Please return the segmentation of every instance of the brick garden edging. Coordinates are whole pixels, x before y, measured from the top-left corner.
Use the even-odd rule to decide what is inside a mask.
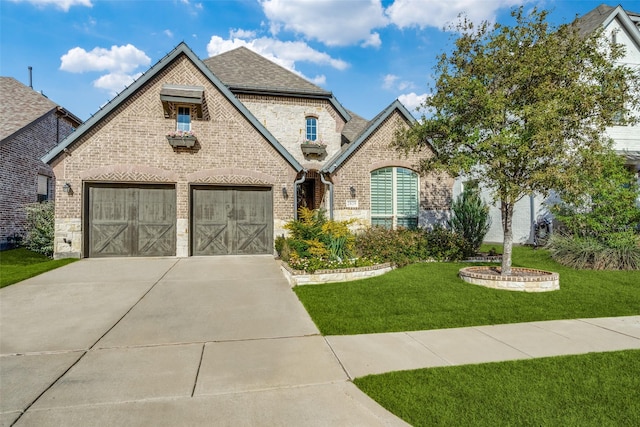
[[[484,286],[490,288],[515,291],[534,292],[544,292],[557,290],[560,288],[559,283],[559,274],[542,270],[512,267],[512,275],[504,277],[500,275],[497,267],[483,266],[476,266],[474,267],[466,267],[459,270],[459,275],[461,279],[468,283]]]
[[[291,286],[320,284],[338,282],[352,281],[381,275],[391,271],[394,267],[389,263],[380,264],[372,266],[329,270],[318,270],[313,273],[292,269],[287,263],[281,261],[281,269]]]

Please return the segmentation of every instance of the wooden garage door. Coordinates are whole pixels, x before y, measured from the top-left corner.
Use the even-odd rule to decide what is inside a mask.
[[[135,187],[125,187],[89,186],[88,191],[88,257],[126,256],[174,256],[176,239],[176,196],[174,187],[143,186]]]
[[[273,211],[272,192],[270,188],[239,187],[235,188],[192,187],[192,255],[258,254],[273,254]]]

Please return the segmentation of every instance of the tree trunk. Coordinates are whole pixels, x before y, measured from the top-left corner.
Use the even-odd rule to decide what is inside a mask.
[[[513,238],[512,231],[512,226],[513,204],[501,201],[501,211],[503,231],[503,253],[501,273],[502,276],[506,276],[511,275],[512,253]]]

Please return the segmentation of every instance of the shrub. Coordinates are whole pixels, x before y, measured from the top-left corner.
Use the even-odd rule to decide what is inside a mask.
[[[591,183],[589,194],[581,192],[574,194],[567,189],[559,193],[562,199],[560,203],[550,206],[550,210],[561,224],[561,228],[573,235],[583,237],[592,237],[602,241],[609,240],[609,234],[636,230],[640,222],[640,209],[637,205],[637,199],[640,193],[635,175],[625,168],[622,159],[614,152],[610,152],[601,159],[601,169],[589,172]]]
[[[403,229],[391,230],[378,226],[372,227],[357,235],[356,240],[357,253],[380,262],[389,262],[400,267],[416,262],[428,260],[447,261],[465,259],[465,249],[468,245],[465,239],[458,234],[443,227],[436,227],[432,230],[415,230]]]
[[[441,226],[436,226],[433,230],[425,232],[425,239],[426,251],[429,258],[438,261],[456,261],[461,260],[469,256],[469,242],[461,235],[452,230],[449,230]],[[472,251],[471,254],[475,254],[476,251]]]
[[[427,257],[426,249],[424,245],[423,231],[419,230],[400,229],[394,230],[387,229],[379,226],[374,226],[360,233],[356,237],[356,250],[359,255],[382,262],[389,262],[397,266],[401,267],[417,261],[425,260]]]
[[[468,186],[451,205],[453,216],[448,222],[449,227],[464,238],[468,244],[464,247],[465,256],[473,256],[478,252],[483,240],[489,229],[491,223],[489,213],[489,208],[487,204],[483,202],[479,194],[477,187]]]
[[[566,266],[578,269],[609,270],[635,270],[640,269],[640,236],[631,231],[611,233],[606,240],[587,236],[567,235],[553,234],[548,245],[553,259]]]
[[[40,203],[29,204],[25,206],[27,217],[27,232],[24,241],[24,246],[30,250],[44,255],[48,257],[52,257],[54,248],[54,202],[44,202]]]

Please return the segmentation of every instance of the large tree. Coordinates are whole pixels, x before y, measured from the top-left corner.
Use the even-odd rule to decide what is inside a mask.
[[[523,197],[535,193],[547,196],[550,190],[557,188],[578,192],[588,184],[577,171],[597,170],[599,156],[611,148],[611,142],[604,135],[605,126],[630,124],[634,121],[632,111],[640,106],[640,77],[637,72],[615,63],[624,56],[623,48],[606,39],[601,31],[582,36],[577,22],[554,27],[547,23],[548,12],[535,9],[527,14],[522,7],[511,11],[516,25],[510,26],[485,22],[477,26],[463,17],[454,27],[457,36],[453,52],[440,55],[436,68],[436,84],[423,106],[427,114],[413,127],[397,135],[396,146],[406,152],[429,145],[434,148],[435,156],[421,160],[421,168],[426,171],[445,171],[455,176],[463,175],[480,183],[500,206],[504,236],[504,251],[501,275],[511,275],[512,221],[515,203]]]

